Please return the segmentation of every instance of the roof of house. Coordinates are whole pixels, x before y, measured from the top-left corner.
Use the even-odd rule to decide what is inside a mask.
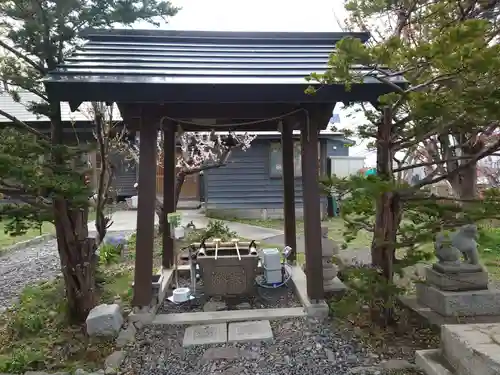
[[[15,117],[21,121],[26,123],[39,122],[49,122],[50,120],[45,116],[37,115],[29,111],[27,107],[31,102],[42,102],[41,98],[31,92],[25,91],[19,91],[20,102],[16,102],[8,92],[4,91],[0,93],[0,109]],[[61,118],[63,122],[88,121],[92,121],[92,116],[90,110],[90,103],[85,103],[80,106],[79,111],[73,112],[70,109],[69,105],[65,102],[61,102]],[[113,116],[115,120],[120,121],[121,119],[120,113],[117,107],[115,105]],[[7,118],[0,115],[0,123],[8,123],[12,121]]]
[[[187,103],[210,102],[261,102],[304,103],[308,102],[331,103],[340,97],[346,100],[374,100],[381,94],[392,90],[389,86],[368,75],[364,77],[363,84],[354,84],[348,93],[343,84],[327,85],[315,95],[308,95],[303,91],[310,83],[304,79],[313,72],[323,73],[328,67],[328,59],[337,42],[349,36],[366,41],[370,33],[320,32],[234,32],[114,29],[109,30],[89,30],[81,36],[88,40],[83,48],[49,74],[45,81],[49,95],[57,99],[78,103],[87,101],[132,102],[183,102]],[[360,73],[369,72],[364,66],[351,66],[352,70]],[[395,76],[390,78],[396,85],[405,82],[403,77]]]
[[[255,135],[259,138],[264,139],[280,139],[281,135],[280,131],[236,131],[232,134],[238,135],[251,134]],[[319,134],[319,138],[326,139],[332,139],[339,140],[345,143],[353,143],[353,141],[346,138],[342,132],[336,132],[329,130],[320,130]],[[293,133],[294,138],[300,137],[300,130],[294,130]],[[229,133],[228,131],[216,131],[215,133],[219,135],[225,135]],[[210,134],[210,132],[205,132],[206,134]]]

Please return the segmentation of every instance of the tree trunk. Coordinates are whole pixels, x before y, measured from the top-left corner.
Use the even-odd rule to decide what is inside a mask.
[[[393,267],[395,256],[395,246],[400,217],[401,209],[399,197],[393,193],[389,192],[383,194],[377,205],[377,213],[374,237],[371,250],[372,258],[372,264],[380,270],[383,280],[386,284],[386,288],[382,289],[383,295],[379,296],[383,299],[384,304],[381,309],[382,316],[375,316],[376,310],[372,308],[372,317],[377,320],[381,319],[382,326],[386,326],[394,322],[394,313],[390,299],[394,296],[391,296],[390,286],[393,282]]]
[[[88,208],[70,208],[69,203],[61,198],[54,201],[55,222],[58,250],[61,263],[61,268],[65,284],[69,318],[73,323],[83,323],[87,317],[89,312],[96,304],[97,299],[96,295],[95,274],[97,265],[96,246],[95,238],[88,238]]]
[[[179,200],[182,187],[185,181],[186,175],[186,173],[182,171],[179,171],[176,175],[175,197],[175,206],[177,209],[178,202]]]
[[[175,208],[177,208],[178,202],[180,198],[180,193],[185,180],[187,174],[184,172],[179,172],[176,174],[175,189]],[[164,222],[166,219],[166,214],[164,211],[164,207],[163,202],[157,199],[156,204],[155,211],[159,218],[159,226],[158,231],[161,235],[163,232]]]
[[[460,184],[457,188],[458,190],[459,198],[464,199],[475,199],[477,196],[477,164],[473,163],[460,171]]]
[[[71,200],[56,196],[53,200],[54,220],[58,249],[65,286],[69,320],[75,323],[84,323],[90,311],[96,304],[96,295],[95,274],[97,262],[95,238],[88,238],[88,206],[82,208],[72,206]],[[63,127],[61,121],[60,102],[51,102],[51,140],[53,145],[58,146],[63,145]],[[65,160],[55,147],[52,157],[55,165],[63,165]],[[86,180],[85,174],[81,177]]]
[[[379,271],[388,287],[383,289],[389,291],[389,287],[393,280],[393,265],[395,257],[395,246],[397,233],[401,217],[400,199],[394,192],[386,192],[381,195],[377,202],[375,224],[374,236],[371,249],[372,263]],[[390,108],[384,108],[383,115],[383,120],[379,125],[378,129],[377,152],[377,176],[386,181],[393,181],[392,164],[392,114]],[[391,296],[387,294],[380,296],[383,300],[383,305],[381,309],[383,325],[388,325],[394,321],[393,310],[389,304]],[[371,310],[373,319],[377,319],[380,317],[374,316],[377,312],[374,305]]]
[[[159,199],[157,198],[155,202],[155,212],[158,216],[159,224],[158,231],[159,235],[163,233],[164,223],[166,219],[166,214],[164,211],[164,207],[163,202]]]

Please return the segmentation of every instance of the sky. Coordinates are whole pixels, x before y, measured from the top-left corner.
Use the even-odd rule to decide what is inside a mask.
[[[341,31],[336,20],[336,16],[342,19],[346,16],[342,0],[309,0],[305,2],[293,2],[285,0],[254,0],[250,1],[224,0],[171,0],[174,5],[183,8],[178,14],[171,19],[169,27],[180,30],[243,31]]]
[[[341,25],[346,16],[346,12],[343,5],[344,0],[309,0],[305,2],[294,2],[287,0],[254,0],[250,1],[234,0],[171,0],[174,5],[182,8],[177,15],[170,19],[169,23],[160,27],[166,29],[185,30],[224,31],[297,31],[322,32],[341,31]],[[367,151],[365,146],[362,144],[351,147],[350,155],[361,156],[366,156],[366,166],[373,166],[375,162],[374,154]],[[341,122],[341,126],[350,127],[364,120],[358,116],[347,118],[348,113],[341,109],[337,109]],[[147,23],[139,23],[137,28],[155,28]]]

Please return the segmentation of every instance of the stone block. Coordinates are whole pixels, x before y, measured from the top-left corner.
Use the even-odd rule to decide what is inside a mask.
[[[308,317],[314,318],[319,320],[323,320],[327,318],[329,314],[330,310],[329,306],[328,305],[325,301],[318,301],[315,303],[310,303],[305,306],[305,310]]]
[[[496,375],[500,374],[500,347],[493,336],[500,334],[500,324],[455,324],[451,325],[444,325],[441,329],[441,344],[443,351],[443,355],[454,369],[454,373],[458,375],[466,375],[470,374],[485,375]]]
[[[121,348],[125,346],[130,343],[135,341],[136,329],[137,328],[133,325],[135,324],[130,323],[126,329],[120,331],[120,332],[116,340],[116,347]]]
[[[426,268],[426,279],[427,283],[445,291],[459,291],[480,290],[484,290],[488,289],[488,273],[483,270],[480,272],[470,272],[448,273],[441,273],[432,268]]]
[[[328,282],[324,282],[324,289],[325,293],[332,293],[334,294],[339,293],[343,293],[347,291],[347,286],[337,277],[336,277]]]
[[[241,322],[235,323],[230,323],[228,331],[228,342],[237,342],[260,341],[273,341],[273,335],[269,320],[262,320],[260,321]]]
[[[198,345],[215,344],[219,344],[227,342],[227,323],[223,323],[219,324],[201,325],[186,327],[183,343],[183,347]]]
[[[415,362],[418,368],[422,370],[427,375],[454,375],[453,370],[448,368],[449,366],[446,362],[442,357],[440,349],[429,349],[425,350],[417,350],[415,353]]]
[[[500,310],[500,290],[492,289],[472,291],[463,291],[457,292],[440,290],[433,286],[421,283],[416,283],[416,289],[417,301],[443,316],[471,316],[494,315],[498,315]]]
[[[436,263],[432,265],[435,270],[442,273],[465,273],[470,272],[474,273],[476,272],[480,272],[484,270],[482,265],[478,264],[473,264],[465,263],[459,262],[461,263]]]
[[[125,359],[126,355],[124,351],[115,351],[105,359],[105,364],[106,372],[110,372],[113,370],[115,373],[117,369],[118,370]]]
[[[86,325],[88,336],[110,336],[114,337],[118,334],[123,323],[123,319],[119,304],[113,304],[109,305],[104,304],[97,306],[91,310],[86,320]]]

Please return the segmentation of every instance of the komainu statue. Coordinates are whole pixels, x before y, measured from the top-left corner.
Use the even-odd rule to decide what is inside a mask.
[[[456,271],[458,269],[469,272],[483,269],[479,262],[479,258],[476,240],[478,236],[478,231],[476,225],[472,224],[468,224],[461,227],[449,236],[447,236],[443,233],[439,233],[436,237],[435,244],[435,254],[438,260],[434,268],[444,271],[448,269]]]

